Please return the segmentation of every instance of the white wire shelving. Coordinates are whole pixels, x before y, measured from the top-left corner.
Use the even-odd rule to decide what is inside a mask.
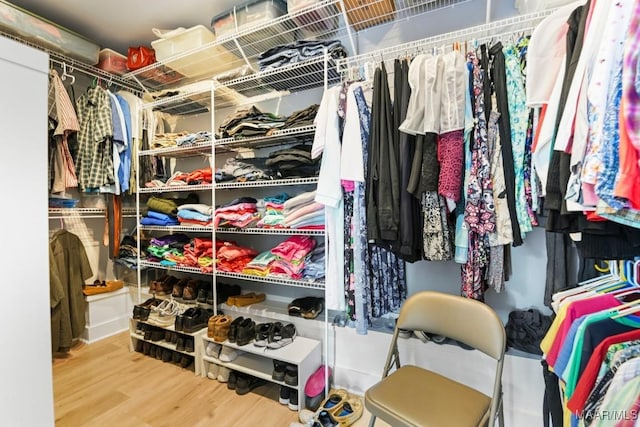
[[[319,289],[324,289],[325,285],[324,282],[301,280],[297,280],[278,277],[266,275],[266,276],[251,275],[239,273],[218,271],[214,274],[218,277],[239,279],[241,280],[252,281],[282,285],[296,287]]]
[[[73,217],[76,218],[105,218],[106,214],[106,208],[49,208],[48,213],[49,219],[61,219]],[[123,217],[130,218],[135,218],[136,212],[135,208],[127,208],[122,209]]]
[[[240,138],[231,138],[217,139],[214,144],[216,151],[231,150],[235,148],[252,148],[265,147],[303,142],[312,140],[315,133],[315,125],[308,125],[299,127],[272,131],[270,135],[254,137]]]
[[[265,180],[254,181],[238,182],[232,182],[216,183],[215,189],[231,189],[240,188],[263,187],[269,187],[286,186],[297,185],[318,184],[318,177],[308,177],[306,178],[294,178],[274,180],[267,181]]]
[[[468,2],[473,0],[373,0],[366,2],[346,2],[342,0],[322,0],[310,6],[292,11],[274,20],[253,25],[236,26],[235,31],[225,34],[219,34],[215,40],[196,48],[184,51],[143,68],[126,74],[123,78],[133,81],[150,92],[182,86],[190,82],[211,79],[243,66],[258,70],[258,60],[261,54],[273,48],[304,39],[329,40],[344,38],[349,39],[350,54],[357,54],[355,32],[399,21],[419,17],[427,13]],[[221,83],[241,94],[264,85],[272,86],[278,84],[289,89],[300,90],[316,84],[316,79],[300,80],[300,84],[293,83],[285,70],[280,70],[273,73],[260,73]],[[311,68],[302,74],[297,70],[296,77],[322,74],[319,59],[307,64]],[[318,85],[322,84],[321,78]]]
[[[183,157],[188,157],[200,155],[209,156],[212,154],[211,149],[214,142],[210,139],[208,140],[188,145],[174,146],[156,149],[142,150],[137,153],[141,156],[160,156]]]
[[[141,268],[153,268],[160,269],[177,271],[194,274],[204,275],[208,276],[212,276],[214,274],[211,272],[203,272],[200,268],[196,267],[192,267],[173,265],[173,266],[161,264],[160,262],[153,262],[144,260],[140,260],[139,264]]]
[[[283,228],[261,228],[257,227],[239,228],[218,227],[214,231],[218,234],[246,234],[269,235],[300,235],[321,236],[325,236],[325,230],[299,229]],[[162,226],[140,225],[141,230],[146,231],[152,231],[170,234],[177,232],[206,233],[212,233],[214,227],[198,226]]]
[[[439,53],[453,49],[455,43],[462,46],[466,43],[468,49],[492,39],[499,40],[506,37],[528,33],[532,30],[546,17],[552,13],[554,8],[542,11],[518,16],[455,31],[397,45],[337,60],[337,68],[340,73],[344,73],[350,70],[370,62],[376,62],[393,60],[401,56],[413,55],[424,52],[431,52],[435,50]]]
[[[142,194],[149,193],[159,193],[182,192],[193,192],[198,191],[213,190],[213,184],[202,184],[200,185],[191,185],[169,186],[151,187],[139,188],[138,192]]]

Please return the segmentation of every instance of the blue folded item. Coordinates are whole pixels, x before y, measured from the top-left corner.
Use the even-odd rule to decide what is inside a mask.
[[[146,217],[147,215],[147,217],[156,219],[164,221],[169,220],[175,220],[175,217],[159,212],[151,210],[148,210]]]
[[[166,226],[179,225],[179,222],[175,219],[174,218],[162,219],[151,217],[143,217],[140,222],[141,225],[147,225],[152,226],[150,225],[161,226]]]
[[[211,221],[212,217],[193,210],[183,209],[185,210],[179,210],[177,215],[180,218],[205,222]]]
[[[291,198],[287,193],[281,193],[276,195],[270,196],[263,198],[264,202],[269,202],[279,204],[283,204],[283,203]]]

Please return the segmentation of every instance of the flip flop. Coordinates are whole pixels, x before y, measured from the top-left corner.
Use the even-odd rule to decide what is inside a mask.
[[[351,396],[343,403],[338,405],[338,407],[332,411],[333,418],[339,423],[341,427],[345,427],[350,426],[356,422],[363,414],[363,406],[362,401],[359,397]]]
[[[347,391],[343,389],[339,389],[335,390],[331,390],[327,398],[321,403],[320,408],[326,410],[331,410],[335,408],[343,402],[344,402],[348,399],[349,395]]]

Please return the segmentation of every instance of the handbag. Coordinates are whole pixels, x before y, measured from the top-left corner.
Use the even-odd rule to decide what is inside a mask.
[[[144,46],[140,46],[138,47],[129,47],[128,52],[126,64],[127,68],[131,71],[139,69],[147,66],[152,64],[156,62],[155,51],[151,48]]]

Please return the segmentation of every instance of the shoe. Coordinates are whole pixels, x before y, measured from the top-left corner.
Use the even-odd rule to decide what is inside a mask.
[[[236,386],[237,379],[237,375],[235,371],[231,371],[229,374],[229,378],[227,384],[227,388],[231,390],[235,390]]]
[[[335,389],[330,392],[328,397],[321,403],[320,408],[332,412],[336,408],[343,403],[348,399],[350,395],[346,390],[342,389]]]
[[[157,306],[152,308],[152,311],[147,321],[151,324],[165,328],[175,324],[175,318],[183,311],[181,306],[175,300],[165,300]]]
[[[272,373],[272,379],[276,380],[277,381],[284,381],[284,379],[286,368],[286,363],[273,359],[274,369]]]
[[[183,290],[182,299],[186,301],[191,301],[196,300],[197,295],[198,283],[196,280],[190,280],[186,285]]]
[[[297,366],[289,364],[287,364],[284,379],[285,384],[293,386],[297,386],[298,384],[298,371]]]
[[[234,319],[231,323],[229,328],[228,337],[228,341],[232,343],[236,342],[236,341],[238,326],[244,319],[244,317],[243,316],[239,316]]]
[[[239,285],[223,283],[218,282],[216,285],[216,289],[217,297],[219,302],[226,302],[230,297],[234,297],[240,295],[241,295],[241,289]]]
[[[290,389],[290,393],[288,405],[289,409],[293,411],[297,411],[299,409],[298,402],[298,391],[294,389]]]
[[[214,337],[215,329],[215,323],[223,316],[222,314],[218,314],[209,318],[207,325],[208,330],[207,331],[207,335],[210,339]]]
[[[151,343],[144,341],[143,344],[143,354],[149,356],[151,351],[151,347],[152,347]]]
[[[155,358],[161,361],[164,348],[159,346],[157,346],[155,350]]]
[[[213,338],[215,342],[223,342],[227,340],[229,328],[232,321],[232,316],[224,315],[216,321],[214,327],[214,334]]]
[[[246,318],[237,326],[236,346],[243,346],[248,344],[255,338],[256,332],[256,325],[254,321],[250,318]]]
[[[185,338],[185,352],[194,352],[194,340],[192,337],[189,337]]]
[[[290,323],[283,326],[280,322],[276,322],[268,338],[267,347],[274,349],[280,348],[292,343],[296,336],[296,329],[294,324]]]
[[[213,313],[212,311],[200,307],[196,307],[190,312],[191,309],[187,310],[183,315],[183,331],[187,333],[194,333],[208,326],[208,322]]]
[[[239,395],[243,395],[248,393],[252,390],[267,383],[266,381],[252,376],[244,375],[239,375],[237,376],[235,392]]]
[[[158,329],[154,329],[151,333],[151,341],[156,342],[160,341],[164,338],[165,334],[164,330]]]
[[[207,376],[209,379],[216,380],[218,376],[219,370],[219,365],[218,365],[214,363],[209,363],[208,365]]]
[[[208,342],[208,343],[205,349],[205,353],[209,356],[213,358],[218,359],[221,351],[222,345],[211,342]]]
[[[171,361],[172,357],[172,353],[171,350],[167,349],[163,349],[162,354],[162,361],[166,363]]]
[[[333,418],[342,426],[349,426],[356,422],[363,414],[363,406],[362,401],[359,397],[353,396],[349,396],[349,398],[344,402],[338,405],[335,410],[331,411]]]
[[[164,333],[164,340],[168,343],[170,343],[172,338],[173,332],[169,330],[165,330]]]
[[[143,347],[144,341],[140,340],[137,340],[135,346],[135,351],[141,353],[143,352]]]
[[[151,340],[152,335],[155,328],[151,327],[150,325],[146,325],[143,338],[147,341]]]
[[[185,318],[189,317],[193,317],[198,309],[198,307],[190,307],[185,311],[181,314],[177,315],[176,318],[174,328],[177,331],[184,331],[185,325]]]
[[[287,405],[289,402],[291,389],[287,387],[283,386],[280,386],[279,401],[280,404]]]
[[[186,368],[190,366],[193,362],[193,358],[185,355],[183,355],[180,362],[180,366],[183,368]]]
[[[185,277],[173,284],[171,296],[175,298],[182,298],[183,294],[183,290],[185,286],[189,281],[190,279],[189,277]]]
[[[228,382],[231,371],[229,368],[223,366],[219,366],[219,372],[218,370],[217,380],[222,383],[224,383]]]
[[[261,323],[256,326],[256,330],[254,346],[261,347],[266,347],[267,345],[268,339],[274,326],[274,323],[269,322],[267,323]]]
[[[181,337],[179,337],[177,341],[176,348],[176,350],[180,352],[184,352],[185,350],[185,338]]]
[[[134,306],[133,311],[133,319],[144,321],[146,321],[150,313],[152,306],[157,306],[162,300],[153,297],[148,299],[142,303]]]
[[[245,306],[264,301],[266,299],[266,295],[264,293],[256,294],[252,292],[247,294],[242,295],[232,296],[227,299],[227,305]]]
[[[232,348],[223,346],[222,350],[220,352],[219,356],[219,360],[223,362],[231,362],[236,359],[239,355],[243,353],[242,351],[236,350]]]
[[[318,413],[318,414],[316,423],[314,423],[314,427],[318,425],[321,427],[339,427],[340,425],[327,410],[323,410]]]
[[[196,301],[203,304],[207,302],[206,300],[207,296],[207,289],[203,288],[199,288],[197,296]]]
[[[176,364],[179,364],[182,358],[182,354],[176,351],[172,352],[172,362]]]
[[[324,299],[322,298],[309,296],[309,297],[298,298],[293,300],[288,306],[288,311],[289,315],[294,316],[300,316],[304,318],[310,319],[314,319],[323,311],[324,307]]]
[[[173,290],[173,285],[179,281],[179,279],[173,276],[169,275],[162,282],[158,287],[157,281],[156,284],[155,291],[156,295],[162,296],[171,294]]]

